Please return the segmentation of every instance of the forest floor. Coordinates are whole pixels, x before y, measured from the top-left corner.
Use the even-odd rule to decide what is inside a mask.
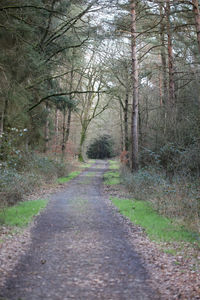
[[[133,300],[158,299],[200,299],[200,277],[198,272],[190,268],[191,260],[183,261],[183,257],[176,258],[168,253],[163,253],[155,243],[150,241],[140,227],[134,225],[118,213],[109,200],[109,194],[123,195],[127,193],[121,189],[103,189],[102,178],[109,165],[104,161],[97,161],[93,166],[85,170],[77,177],[64,185],[50,196],[50,200],[47,207],[23,233],[12,238],[1,244],[0,256],[2,271],[0,299],[19,300],[29,300],[50,299],[54,300],[77,299],[104,299],[108,300],[121,299]]]

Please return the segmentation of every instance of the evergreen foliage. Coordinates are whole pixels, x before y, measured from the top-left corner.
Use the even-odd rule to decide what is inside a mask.
[[[103,135],[93,140],[93,141],[89,146],[87,152],[87,154],[88,158],[95,159],[99,159],[110,158],[114,156],[113,143],[113,142],[110,136],[106,135]]]

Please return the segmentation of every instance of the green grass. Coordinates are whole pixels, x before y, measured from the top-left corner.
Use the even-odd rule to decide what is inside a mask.
[[[90,163],[81,163],[80,168],[87,168],[91,167],[92,164]]]
[[[118,172],[108,171],[110,172],[106,172],[104,175],[104,184],[109,185],[113,185],[120,184],[120,177],[119,172]]]
[[[174,241],[197,242],[197,239],[194,238],[194,234],[188,231],[182,226],[174,225],[172,220],[161,216],[156,213],[151,207],[150,203],[142,201],[126,199],[111,198],[112,202],[116,205],[120,212],[121,213],[126,216],[134,223],[144,228],[148,236],[153,240],[160,242]]]
[[[82,171],[73,171],[75,172],[71,172],[67,177],[61,177],[57,179],[57,182],[61,184],[65,183],[78,176],[81,172]]]
[[[2,225],[5,225],[13,227],[23,227],[27,225],[32,219],[32,218],[38,214],[40,210],[44,209],[46,206],[48,201],[46,200],[40,199],[42,200],[36,200],[21,202],[14,206],[5,208],[0,214],[0,220]]]
[[[95,163],[95,159],[90,159],[89,158],[88,163],[91,164]]]
[[[120,167],[120,165],[118,161],[114,160],[109,160],[109,169],[114,169],[118,170]]]

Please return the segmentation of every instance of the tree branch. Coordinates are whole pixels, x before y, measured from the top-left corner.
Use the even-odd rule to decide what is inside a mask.
[[[107,91],[100,91],[102,92],[96,91],[91,91],[87,90],[89,91],[77,91],[65,92],[59,93],[48,95],[42,98],[35,104],[28,109],[29,112],[39,105],[46,100],[51,99],[49,98],[60,96],[64,96],[76,94],[80,94],[95,93],[104,93]]]

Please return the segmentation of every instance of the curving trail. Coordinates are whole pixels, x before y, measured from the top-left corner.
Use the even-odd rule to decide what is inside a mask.
[[[160,299],[156,292],[152,290],[148,284],[148,274],[133,246],[130,242],[128,230],[121,219],[117,217],[114,209],[107,204],[107,200],[102,193],[102,177],[107,168],[107,163],[103,161],[97,161],[93,166],[85,171],[75,179],[68,183],[65,188],[53,195],[46,209],[37,219],[37,223],[32,232],[32,242],[30,248],[20,261],[8,280],[5,288],[0,295],[0,299],[19,300],[66,300],[70,299],[83,300],[103,299],[110,300],[131,300]]]

